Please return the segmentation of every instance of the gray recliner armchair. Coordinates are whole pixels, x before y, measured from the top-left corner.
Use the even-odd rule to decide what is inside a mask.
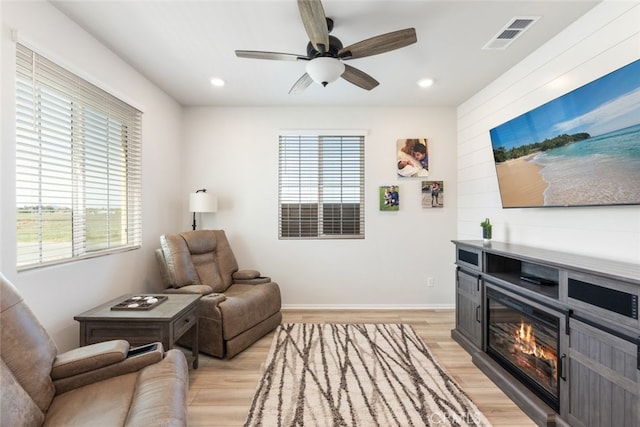
[[[197,230],[160,236],[161,248],[156,250],[156,256],[164,283],[168,288],[164,292],[173,293],[198,293],[203,295],[199,302],[199,351],[220,358],[231,358],[277,327],[282,319],[281,310],[281,296],[278,284],[263,276],[257,270],[239,270],[237,262],[226,236],[224,230]],[[179,345],[190,346],[188,341],[178,341]]]
[[[0,272],[0,321],[1,327],[0,354],[0,381],[1,387],[0,426],[186,426],[187,420],[188,367],[185,356],[178,350],[164,351],[161,343],[131,349],[126,341],[118,340],[103,342],[59,353],[54,343],[12,284]]]

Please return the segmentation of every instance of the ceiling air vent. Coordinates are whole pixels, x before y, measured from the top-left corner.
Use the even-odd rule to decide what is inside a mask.
[[[508,46],[534,24],[541,17],[537,16],[530,16],[526,17],[515,17],[510,20],[508,24],[503,27],[482,49],[504,49]]]

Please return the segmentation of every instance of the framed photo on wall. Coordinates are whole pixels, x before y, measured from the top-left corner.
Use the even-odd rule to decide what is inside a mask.
[[[380,211],[395,211],[399,210],[400,205],[399,186],[395,185],[387,185],[379,187]]]
[[[397,140],[397,157],[396,161],[397,173],[399,177],[427,177],[429,169],[429,162],[427,138],[410,138],[408,139],[401,139]]]
[[[421,185],[422,203],[422,208],[440,208],[444,207],[444,186],[443,181],[422,181]]]

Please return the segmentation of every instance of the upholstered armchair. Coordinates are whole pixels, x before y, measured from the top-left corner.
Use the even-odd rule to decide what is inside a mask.
[[[166,234],[160,237],[161,248],[156,250],[156,256],[167,293],[198,293],[203,295],[199,302],[199,351],[220,358],[231,358],[245,349],[279,325],[281,321],[281,296],[278,284],[263,276],[257,270],[239,270],[234,254],[223,230],[196,230],[173,234]],[[180,345],[189,346],[189,342],[178,341]]]
[[[1,329],[0,354],[0,380],[1,388],[0,426],[187,426],[188,367],[185,356],[178,350],[164,351],[160,342],[132,349],[126,341],[118,340],[103,342],[59,353],[54,343],[11,283],[0,273],[0,319]]]

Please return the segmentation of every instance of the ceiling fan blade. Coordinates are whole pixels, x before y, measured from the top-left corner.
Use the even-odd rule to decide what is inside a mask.
[[[303,91],[309,86],[310,86],[313,81],[311,77],[306,73],[304,73],[292,87],[289,92],[289,94],[293,94],[302,92]]]
[[[409,28],[401,30],[395,31],[370,38],[340,49],[337,56],[343,59],[352,59],[365,57],[379,54],[407,46],[416,42],[417,40],[416,32],[414,28]]]
[[[371,90],[380,84],[379,82],[372,77],[366,73],[346,64],[345,65],[345,70],[341,77],[353,84],[357,86],[366,90]]]
[[[309,39],[316,50],[321,53],[327,52],[329,49],[329,38],[327,22],[321,1],[319,0],[298,0],[298,7],[302,21]]]
[[[272,52],[258,51],[240,50],[236,50],[235,53],[237,57],[244,58],[259,59],[276,60],[287,61],[310,60],[307,56],[303,55],[284,53]]]

